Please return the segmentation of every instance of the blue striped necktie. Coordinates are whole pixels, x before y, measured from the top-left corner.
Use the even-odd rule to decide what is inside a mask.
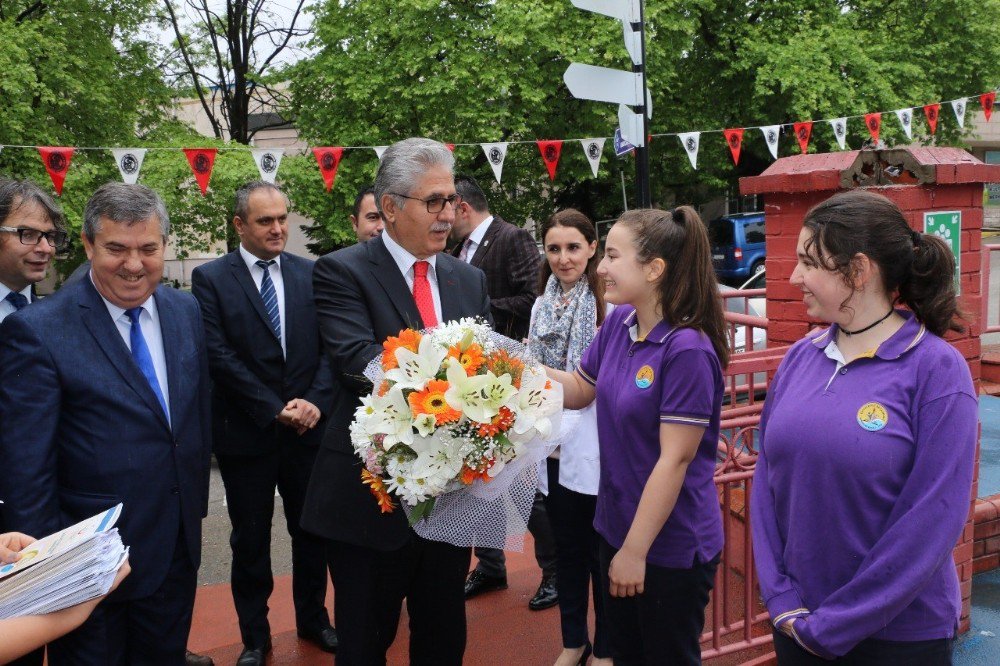
[[[142,306],[125,310],[131,322],[130,339],[131,354],[140,370],[147,380],[169,422],[169,411],[157,377],[152,356],[142,331],[140,323],[140,316],[143,310]]]
[[[280,316],[277,297],[275,288],[269,272],[269,267],[276,262],[273,260],[268,261],[258,260],[255,264],[263,269],[263,274],[260,289],[260,293],[264,307],[270,320],[273,331],[280,341],[281,335]]]

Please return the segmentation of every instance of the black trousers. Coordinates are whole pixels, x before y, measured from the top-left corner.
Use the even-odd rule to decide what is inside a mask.
[[[187,548],[182,531],[178,538],[171,564],[165,579],[153,594],[144,598],[120,602],[102,601],[80,628],[48,645],[48,663],[52,666],[183,666],[192,617],[197,581],[197,572]]]
[[[461,666],[466,642],[464,582],[471,560],[471,549],[423,539],[415,534],[403,548],[386,552],[342,542],[328,542],[328,554],[335,587],[334,613],[340,643],[336,658],[336,666],[383,666],[386,662],[386,652],[395,639],[404,597],[407,603],[410,637],[409,653],[411,666]]]
[[[615,666],[645,665],[649,666],[701,664],[700,636],[704,628],[704,617],[719,561],[719,554],[709,562],[697,562],[689,569],[667,568],[647,563],[643,594],[632,597],[611,597],[608,573],[611,561],[617,552],[604,538],[599,537],[602,587],[610,627],[611,645]]]
[[[329,626],[329,615],[325,606],[327,579],[325,541],[303,530],[300,521],[305,494],[316,451],[297,442],[289,442],[272,453],[250,456],[216,455],[224,486],[232,529],[230,540],[233,556],[231,576],[232,591],[244,646],[260,648],[270,639],[267,603],[273,589],[271,562],[271,533],[276,487],[282,498],[287,530],[291,538],[293,599],[298,631],[314,633]]]
[[[790,637],[779,631],[773,631],[775,650],[779,666],[828,666],[832,664],[840,666],[886,666],[895,664],[909,666],[952,666],[953,639],[946,638],[933,640],[900,642],[869,638],[860,642],[847,654],[832,661],[820,658],[803,649]]]
[[[543,574],[543,578],[547,578],[556,573],[556,548],[552,528],[545,504],[544,497],[540,492],[536,492],[532,506],[527,526],[534,539],[534,552],[537,563]],[[505,556],[503,550],[494,548],[476,547],[474,551],[478,561],[476,569],[487,575],[495,577],[506,577],[506,569]]]
[[[598,554],[598,536],[593,526],[596,504],[596,496],[579,493],[559,485],[559,460],[550,458],[547,462],[548,492],[545,501],[552,528],[556,549],[557,584],[563,644],[564,648],[578,648],[587,644],[589,640],[588,622],[589,598],[593,594],[595,614],[594,657],[601,658],[611,657],[610,643],[600,582],[600,566]]]

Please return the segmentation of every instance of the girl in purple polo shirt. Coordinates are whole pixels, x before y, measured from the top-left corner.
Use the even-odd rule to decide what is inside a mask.
[[[962,330],[956,321],[955,266],[949,247],[940,239],[911,230],[899,209],[890,200],[866,190],[841,193],[808,211],[799,239],[791,283],[801,289],[809,316],[831,323],[795,344],[786,355],[772,383],[761,420],[761,446],[754,479],[751,508],[754,553],[761,591],[773,623],[778,664],[841,664],[948,666],[960,614],[960,592],[952,551],[968,516],[977,432],[977,398],[966,362],[958,351],[939,337],[949,330]]]
[[[723,391],[722,367],[729,356],[725,325],[705,227],[692,207],[682,207],[672,211],[638,210],[625,213],[609,232],[598,274],[604,280],[606,300],[619,306],[608,316],[573,374],[551,369],[549,374],[563,385],[566,408],[582,409],[596,398],[600,457],[600,477],[594,526],[598,533],[603,591],[615,666],[638,664],[700,664],[700,635],[704,626],[704,614],[723,542],[720,506],[713,480]]]

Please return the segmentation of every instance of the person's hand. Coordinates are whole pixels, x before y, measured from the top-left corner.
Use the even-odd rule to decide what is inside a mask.
[[[35,541],[33,537],[17,532],[9,532],[0,535],[0,562],[7,564],[15,562],[20,558],[20,551],[27,546]]]
[[[614,597],[631,597],[644,592],[644,580],[646,569],[646,560],[623,547],[613,558],[609,566],[610,594]]]
[[[126,558],[119,568],[108,594],[114,591],[126,577],[130,574],[131,570],[128,559]]]
[[[278,416],[279,421],[290,427],[296,428],[297,433],[301,435],[308,430],[316,426],[321,417],[321,412],[313,403],[301,398],[297,398],[288,402],[283,410]]]

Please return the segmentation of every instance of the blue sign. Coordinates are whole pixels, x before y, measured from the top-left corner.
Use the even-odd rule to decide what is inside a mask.
[[[634,150],[635,146],[630,143],[623,138],[620,127],[615,130],[613,141],[614,149],[617,156],[621,157],[621,156]]]

